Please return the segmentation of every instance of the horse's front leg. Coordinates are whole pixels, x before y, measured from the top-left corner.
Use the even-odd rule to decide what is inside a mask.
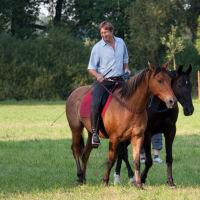
[[[173,160],[172,155],[172,146],[176,131],[176,126],[174,125],[168,132],[164,133],[165,139],[166,152],[166,156],[167,172],[167,182],[169,186],[174,186],[172,187],[177,188],[173,181],[172,172],[172,164]]]
[[[134,162],[135,174],[136,181],[135,186],[138,188],[142,188],[142,186],[140,174],[140,152],[142,145],[143,141],[144,133],[141,133],[137,135],[131,137],[131,141],[133,152],[133,158]]]
[[[113,167],[115,159],[115,154],[117,147],[118,143],[117,138],[114,138],[110,137],[109,140],[109,154],[107,164],[107,170],[105,174],[103,179],[104,183],[104,186],[108,186],[110,172],[112,167]]]
[[[148,132],[145,132],[144,142],[143,143],[145,151],[145,155],[146,159],[145,164],[145,168],[141,175],[141,179],[142,183],[145,183],[146,182],[147,174],[149,170],[152,165],[153,161],[152,162],[151,151],[151,132],[146,130]]]

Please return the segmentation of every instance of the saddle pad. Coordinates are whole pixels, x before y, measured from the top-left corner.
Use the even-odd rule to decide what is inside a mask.
[[[90,117],[91,109],[92,97],[91,93],[92,91],[90,92],[85,96],[81,105],[80,112],[80,116],[83,117],[89,118]],[[109,95],[108,99],[102,111],[101,116],[103,117],[107,109],[112,98],[112,97],[113,96]]]

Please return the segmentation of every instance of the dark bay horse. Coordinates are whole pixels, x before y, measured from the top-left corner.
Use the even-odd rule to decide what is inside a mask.
[[[144,143],[145,153],[146,157],[145,168],[141,175],[141,179],[142,183],[146,183],[145,182],[149,168],[152,166],[151,147],[151,137],[158,133],[163,133],[165,137],[166,154],[167,174],[167,181],[168,185],[176,187],[173,181],[172,174],[172,146],[173,142],[176,132],[176,123],[178,115],[179,110],[177,105],[174,109],[172,109],[165,111],[166,109],[165,103],[158,98],[154,96],[152,102],[151,107],[147,107],[148,119],[147,127],[144,133]],[[190,65],[186,72],[182,71],[183,66],[181,65],[177,71],[169,71],[168,73],[172,80],[172,88],[175,95],[181,105],[182,105],[185,116],[189,116],[193,114],[194,108],[192,103],[191,92],[192,85],[190,81],[190,77],[189,76],[192,70],[192,66]],[[120,171],[122,160],[123,159],[127,165],[128,173],[129,178],[131,178],[135,175],[131,169],[129,162],[128,163],[127,146],[131,143],[128,141],[124,141],[126,142],[120,144],[119,148],[118,159],[116,167],[116,174],[120,175]],[[150,105],[150,99],[147,105]]]
[[[133,154],[136,182],[135,187],[141,188],[142,186],[140,174],[140,150],[142,145],[147,122],[147,113],[145,108],[148,100],[151,94],[152,93],[157,96],[165,102],[168,108],[173,108],[176,106],[177,100],[171,88],[171,78],[169,77],[165,68],[168,66],[168,62],[161,67],[156,67],[149,63],[148,62],[149,67],[127,81],[116,89],[113,94],[128,107],[134,111],[132,112],[124,107],[117,101],[113,97],[112,99],[103,117],[102,116],[103,128],[100,127],[99,135],[103,138],[109,138],[109,152],[107,164],[107,170],[103,178],[104,186],[108,185],[110,171],[114,163],[115,154],[118,144],[126,140],[130,140],[134,154]],[[75,103],[66,113],[70,128],[72,132],[72,148],[77,167],[77,175],[78,177],[77,184],[81,184],[85,182],[86,166],[92,148],[91,137],[92,137],[91,130],[91,125],[90,118],[82,118],[80,115],[80,109],[84,96],[80,100]],[[90,88],[90,86],[84,86],[73,91],[67,100],[66,107],[67,109],[76,100]],[[81,154],[80,145],[83,144],[82,131],[85,126],[88,132],[88,138],[87,143],[82,153],[82,169],[80,163],[79,158]],[[138,114],[133,113],[137,111],[143,111]]]

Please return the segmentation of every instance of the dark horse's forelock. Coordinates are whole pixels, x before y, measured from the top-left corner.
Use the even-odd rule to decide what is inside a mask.
[[[152,70],[149,68],[143,70],[127,81],[126,80],[125,84],[119,86],[119,87],[121,86],[121,88],[119,92],[120,97],[123,98],[130,98],[132,94],[136,91],[137,88],[145,78],[147,72],[149,72],[149,77],[148,77],[149,79],[152,73]],[[156,67],[156,69],[153,73],[155,74],[152,76],[156,76],[160,71],[165,71],[167,74],[167,71],[162,67]]]

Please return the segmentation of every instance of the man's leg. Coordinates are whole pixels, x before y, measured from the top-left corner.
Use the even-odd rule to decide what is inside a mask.
[[[92,93],[92,106],[90,118],[91,120],[91,127],[93,136],[92,138],[92,142],[93,146],[97,147],[101,144],[100,141],[99,134],[98,136],[99,130],[99,119],[101,115],[101,98],[102,96],[106,91],[103,86],[102,86],[98,83],[97,83],[94,88],[93,92]],[[110,89],[113,85],[115,83],[111,82],[105,82],[107,81],[101,83],[107,88]],[[93,83],[96,83],[96,79],[95,82]]]
[[[157,134],[153,136],[152,136],[151,140],[152,140],[153,151],[154,155],[154,163],[161,163],[164,161],[160,159],[159,156],[159,152],[162,148],[162,133],[159,133]]]
[[[145,163],[146,159],[145,161],[145,152],[144,145],[142,145],[142,147],[140,151],[141,161],[139,162],[144,163]]]

